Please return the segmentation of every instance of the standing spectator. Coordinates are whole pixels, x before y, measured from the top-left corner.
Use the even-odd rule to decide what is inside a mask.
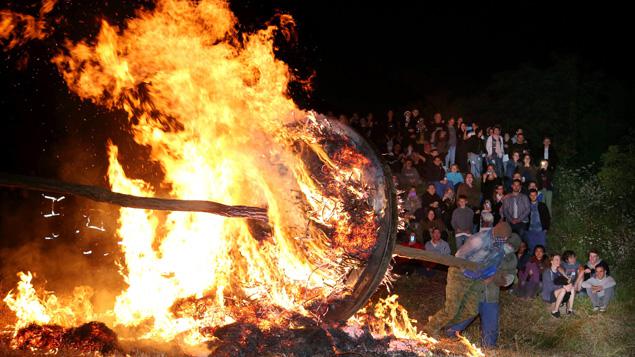
[[[437,112],[433,114],[433,122],[431,123],[430,130],[430,137],[429,139],[432,143],[434,140],[434,138],[437,132],[437,131],[442,130],[444,126],[441,113]]]
[[[550,162],[549,168],[553,171],[556,167],[558,158],[554,149],[551,142],[551,138],[545,137],[543,140],[543,145],[539,153],[541,160],[546,160]]]
[[[522,165],[520,161],[520,155],[517,151],[512,152],[510,160],[508,160],[506,164],[505,175],[504,185],[507,190],[511,190],[511,186],[513,179],[513,175],[519,170]]]
[[[482,130],[479,130],[478,124],[474,121],[472,124],[472,131],[468,134],[469,138],[467,142],[468,154],[468,160],[470,164],[470,171],[474,177],[481,177],[482,165],[482,155],[485,151],[481,135],[482,135]]]
[[[483,174],[482,179],[481,189],[484,197],[488,199],[493,196],[492,195],[496,186],[502,184],[502,180],[497,174],[493,165],[489,164],[487,166],[486,172]]]
[[[541,193],[548,208],[551,213],[552,211],[553,185],[553,171],[549,169],[549,161],[542,159],[540,168],[537,173],[537,183]]]
[[[448,132],[444,129],[443,129],[436,132],[434,144],[436,148],[439,152],[439,156],[443,159],[443,158],[447,157],[448,152],[449,148],[448,141]]]
[[[414,144],[416,140],[416,120],[413,119],[412,111],[404,111],[404,119],[402,127],[402,136],[404,145],[410,144],[410,143]]]
[[[527,223],[529,219],[530,209],[530,203],[528,197],[520,192],[522,186],[520,180],[514,180],[511,193],[507,194],[503,200],[503,204],[501,212],[503,217],[511,226],[513,231],[520,235],[522,237],[524,237],[525,229]]]
[[[530,204],[529,226],[526,237],[529,249],[532,250],[535,246],[540,245],[547,247],[547,232],[550,226],[550,215],[548,209],[545,204],[537,200],[538,193],[535,189],[531,189],[529,194]]]
[[[450,255],[451,253],[450,247],[448,243],[441,239],[441,232],[439,228],[432,228],[432,237],[425,245],[425,249],[429,251],[435,252],[442,255]]]
[[[585,288],[592,302],[593,307],[593,311],[605,312],[610,301],[614,294],[614,288],[616,284],[615,280],[611,276],[607,276],[606,270],[604,266],[600,265],[595,268],[595,276],[583,282],[581,287]]]
[[[521,155],[525,155],[529,154],[529,147],[527,143],[524,138],[524,134],[522,132],[518,132],[516,136],[516,141],[515,143],[511,145],[511,152],[515,151],[520,153]]]
[[[498,185],[495,189],[491,202],[491,207],[494,218],[495,225],[496,223],[497,225],[501,218],[501,210],[503,203],[503,199],[505,195],[504,193],[504,189],[503,185]]]
[[[452,214],[451,225],[454,230],[457,250],[461,247],[467,238],[472,234],[473,226],[474,212],[471,208],[467,207],[467,197],[461,194],[457,202],[458,206]]]
[[[487,139],[486,144],[487,157],[488,163],[494,164],[496,172],[499,177],[503,176],[503,157],[505,153],[503,145],[503,139],[500,135],[500,126],[495,126],[492,131],[492,135]]]
[[[479,189],[474,185],[474,178],[471,173],[467,173],[465,177],[465,182],[459,185],[457,191],[457,195],[460,196],[462,195],[466,197],[468,201],[468,205],[473,209],[477,209],[480,207],[481,199],[481,193]]]
[[[452,212],[456,209],[456,196],[453,188],[449,187],[443,191],[444,193],[442,198],[442,202],[440,206],[440,216],[447,227],[451,225]]]
[[[448,168],[455,163],[458,137],[457,134],[457,129],[455,125],[455,120],[452,116],[448,121],[446,129],[448,138],[448,153],[445,159],[445,167]]]
[[[507,153],[511,152],[512,145],[514,144],[512,141],[510,136],[509,133],[505,132],[503,135],[503,147],[505,152]]]
[[[525,186],[531,181],[536,181],[536,173],[537,173],[536,169],[533,165],[531,155],[527,154],[523,156],[523,165],[519,169],[520,174],[521,172],[522,177],[522,181]]]
[[[560,271],[561,258],[559,254],[554,254],[550,260],[550,267],[543,272],[542,279],[543,284],[542,293],[543,300],[552,304],[551,311],[552,316],[559,318],[560,316],[559,308],[562,303],[567,303],[567,314],[572,314],[575,295],[575,291],[573,285]]]
[[[460,172],[466,172],[469,170],[468,159],[468,140],[469,138],[466,123],[460,123],[458,127],[457,136],[457,142],[455,162],[458,164]]]

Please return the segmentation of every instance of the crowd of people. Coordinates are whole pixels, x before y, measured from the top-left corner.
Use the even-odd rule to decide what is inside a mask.
[[[550,137],[545,136],[539,145],[532,146],[526,139],[522,128],[503,132],[500,126],[482,127],[477,122],[466,120],[462,117],[449,117],[446,121],[440,112],[429,118],[422,117],[419,110],[411,109],[398,116],[391,110],[378,122],[372,113],[362,117],[355,114],[350,117],[340,115],[339,120],[356,129],[372,143],[390,166],[402,204],[405,227],[398,235],[399,243],[410,247],[435,251],[440,254],[452,254],[460,249],[467,239],[483,229],[491,228],[502,222],[511,227],[511,232],[521,239],[516,252],[518,274],[509,290],[522,298],[534,298],[540,296],[547,302],[554,317],[560,317],[560,308],[565,305],[567,314],[572,314],[576,295],[589,295],[594,311],[605,311],[613,295],[615,280],[609,276],[609,266],[599,258],[599,251],[590,251],[588,261],[584,266],[577,262],[576,254],[571,251],[547,254],[549,243],[548,234],[551,224],[554,174],[558,164],[558,157]],[[433,271],[432,264],[424,264],[417,270],[428,276]],[[484,218],[494,222],[483,223]]]

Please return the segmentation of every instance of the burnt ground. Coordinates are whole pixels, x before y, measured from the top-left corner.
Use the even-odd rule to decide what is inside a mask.
[[[442,270],[435,270],[433,276],[427,276],[410,267],[397,266],[394,271],[399,274],[389,289],[382,286],[372,298],[373,302],[390,294],[399,294],[398,302],[406,308],[411,318],[417,320],[416,326],[420,329],[424,326],[428,317],[442,307],[445,294],[446,272]],[[11,351],[8,347],[8,341],[6,334],[4,339],[0,339],[0,356],[24,356],[25,352]],[[0,324],[3,328],[12,322],[13,315],[3,302],[0,306]],[[465,347],[456,341],[442,340],[443,348],[460,353],[465,351]],[[156,351],[149,351],[144,349],[140,351],[134,351],[131,355],[148,356],[165,356],[173,354]],[[0,291],[4,297],[9,288],[6,284],[2,286],[0,281]],[[63,350],[59,355],[73,355],[73,353],[66,354]]]

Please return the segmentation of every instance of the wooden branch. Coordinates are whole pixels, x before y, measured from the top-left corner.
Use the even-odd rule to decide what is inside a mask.
[[[442,255],[435,252],[398,245],[396,245],[392,255],[406,258],[432,262],[448,266],[453,266],[476,271],[480,269],[480,264],[450,255]]]
[[[209,201],[197,200],[186,200],[146,197],[142,197],[114,192],[101,187],[63,182],[57,180],[26,176],[0,173],[0,186],[17,188],[62,194],[70,194],[87,198],[95,201],[108,203],[125,207],[154,210],[189,211],[204,212],[229,217],[248,218],[268,222],[267,208],[247,206],[231,206]]]

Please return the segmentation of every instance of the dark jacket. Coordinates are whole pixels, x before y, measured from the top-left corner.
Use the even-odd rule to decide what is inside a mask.
[[[549,230],[550,226],[550,221],[551,219],[550,214],[548,208],[545,203],[541,202],[538,202],[538,210],[540,218],[541,225],[543,230]],[[528,228],[531,224],[531,220],[532,218],[530,213],[529,217]]]
[[[537,184],[540,189],[545,189],[551,191],[553,190],[552,179],[553,181],[553,171],[550,170],[540,169],[537,174],[536,181]]]

